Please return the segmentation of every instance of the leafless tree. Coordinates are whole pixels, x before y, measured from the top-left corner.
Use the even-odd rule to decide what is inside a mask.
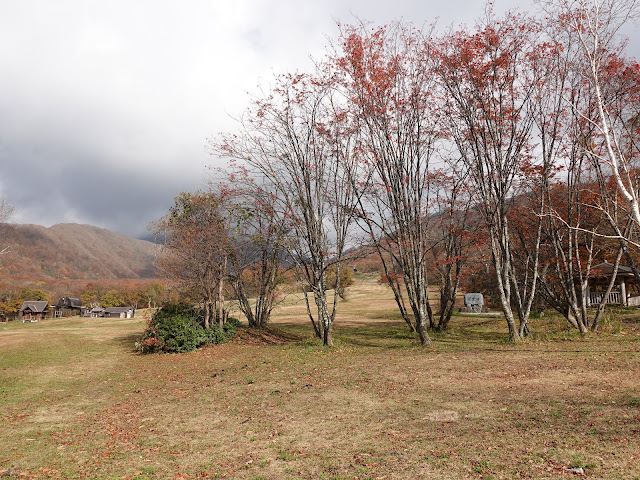
[[[636,147],[629,149],[628,137],[629,129],[636,127],[637,110],[633,111],[621,107],[609,93],[613,74],[620,78],[619,68],[625,44],[620,35],[622,28],[630,21],[637,17],[640,3],[636,0],[542,0],[538,2],[551,19],[556,17],[558,28],[565,30],[568,38],[572,38],[580,47],[575,63],[588,83],[594,100],[595,116],[586,118],[593,124],[596,133],[589,139],[600,146],[590,150],[591,155],[610,172],[617,188],[627,204],[629,214],[636,226],[640,226],[640,199],[637,169],[638,152]]]
[[[427,230],[430,216],[431,186],[430,170],[433,166],[437,143],[440,137],[436,121],[437,92],[433,74],[433,57],[428,44],[422,41],[431,31],[418,31],[407,24],[395,23],[390,26],[372,30],[363,24],[343,27],[340,50],[335,55],[341,83],[351,103],[351,109],[362,133],[361,150],[364,167],[354,179],[354,185],[366,194],[360,198],[358,221],[377,249],[400,311],[406,322],[416,330],[422,344],[428,346],[431,342],[427,329],[432,320],[432,311],[428,295],[428,273],[426,257],[430,248]],[[413,326],[404,300],[404,289],[413,318]]]
[[[249,175],[265,185],[274,195],[274,206],[288,235],[284,244],[303,284],[308,314],[317,336],[322,338],[325,345],[332,346],[332,327],[337,311],[339,295],[334,295],[331,303],[327,297],[327,268],[336,265],[338,280],[352,217],[354,192],[348,181],[344,166],[350,163],[353,155],[352,132],[344,122],[345,116],[340,113],[341,100],[332,86],[332,77],[320,68],[316,75],[303,74],[285,75],[277,77],[273,88],[261,98],[257,98],[241,120],[241,133],[225,136],[210,142],[212,154],[237,161],[239,166],[246,166]],[[310,304],[309,293],[313,295],[317,314],[313,315]]]
[[[235,252],[230,258],[228,272],[240,310],[245,316],[251,328],[262,328],[269,322],[271,313],[277,302],[278,286],[282,279],[282,265],[285,253],[285,241],[287,232],[275,206],[275,195],[248,177],[245,170],[241,169],[229,175],[228,181],[217,187],[224,191],[229,205],[228,214],[232,216],[229,233]]]
[[[440,55],[440,78],[447,93],[448,130],[468,171],[476,196],[476,204],[484,219],[488,231],[500,302],[507,322],[510,341],[518,341],[527,333],[529,312],[536,288],[538,254],[534,248],[531,268],[533,272],[526,286],[519,283],[513,256],[512,239],[508,217],[511,201],[517,194],[520,180],[534,174],[536,165],[532,152],[531,136],[534,119],[531,113],[530,102],[537,81],[534,63],[538,27],[531,19],[510,14],[499,20],[489,11],[486,18],[477,24],[474,32],[455,32],[442,39]],[[520,323],[517,328],[512,306],[516,302]],[[534,236],[539,239],[539,227]]]

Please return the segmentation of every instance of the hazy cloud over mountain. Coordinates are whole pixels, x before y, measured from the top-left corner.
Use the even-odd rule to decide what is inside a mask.
[[[371,2],[363,0],[312,0],[152,1],[20,0],[0,3],[0,161],[0,194],[16,206],[15,222],[49,225],[61,222],[89,223],[134,236],[144,235],[149,222],[165,213],[176,193],[203,187],[207,179],[205,167],[213,162],[203,149],[207,137],[220,131],[235,129],[230,115],[238,114],[247,103],[246,91],[256,91],[257,84],[268,82],[273,73],[307,68],[310,55],[320,56],[329,37],[336,37],[335,21],[353,22],[355,17],[381,24],[401,17],[420,25],[439,16],[442,27],[454,22],[468,22],[483,13],[483,3],[477,0]],[[513,1],[494,2],[497,12],[514,6]]]

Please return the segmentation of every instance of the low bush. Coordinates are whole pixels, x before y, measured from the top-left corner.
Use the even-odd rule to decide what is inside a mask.
[[[388,275],[384,273],[380,275],[380,277],[378,281],[379,284],[388,284],[389,280],[393,282],[397,281],[402,278],[403,275],[390,272]]]
[[[237,328],[241,325],[239,320],[236,318],[232,317],[228,317],[227,321],[226,322],[223,327],[224,333],[228,338],[232,338],[235,334]]]
[[[343,299],[346,299],[346,288],[354,284],[354,272],[353,268],[345,265],[343,265],[340,270],[340,285],[337,291],[338,295]],[[335,266],[328,268],[327,277],[327,285],[331,288],[336,289],[337,285],[337,281],[336,270]]]
[[[215,323],[210,329],[204,329],[202,313],[199,309],[186,305],[166,305],[157,310],[148,321],[147,326],[141,338],[136,344],[136,349],[142,353],[154,353],[158,352],[181,353],[194,350],[205,344],[219,344],[229,340],[233,337],[240,322],[234,318],[229,318],[222,329]]]

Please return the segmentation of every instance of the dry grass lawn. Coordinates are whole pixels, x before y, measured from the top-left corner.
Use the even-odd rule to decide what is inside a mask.
[[[602,333],[581,338],[548,316],[533,320],[534,338],[516,346],[504,342],[506,329],[501,318],[481,316],[455,316],[450,333],[437,335],[433,349],[421,349],[396,314],[389,290],[360,275],[346,302],[341,304],[335,332],[336,347],[328,351],[313,338],[299,299],[291,297],[276,311],[273,326],[262,334],[241,329],[238,338],[231,343],[181,355],[137,355],[132,346],[144,327],[144,319],[55,319],[32,324],[0,324],[0,478],[172,479],[217,478],[260,479],[352,479],[565,478],[580,477],[571,468],[581,468],[587,478],[640,479],[640,312],[628,309],[609,314]]]

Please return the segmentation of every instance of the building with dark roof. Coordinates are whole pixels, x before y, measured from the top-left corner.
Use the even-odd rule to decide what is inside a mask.
[[[105,309],[102,316],[106,318],[133,318],[135,315],[135,307],[110,307]]]
[[[33,322],[45,319],[49,313],[49,303],[46,301],[25,301],[20,309],[18,314],[18,318],[23,322]]]
[[[79,298],[69,297],[63,297],[54,305],[54,315],[56,318],[74,316],[78,315],[82,315],[86,309]]]
[[[640,305],[639,289],[633,272],[630,267],[620,265],[617,270],[612,289],[607,298],[606,304],[618,304],[626,306],[636,306]],[[587,306],[598,305],[605,295],[609,283],[614,273],[614,264],[605,261],[605,262],[592,266],[588,274],[587,297]]]

